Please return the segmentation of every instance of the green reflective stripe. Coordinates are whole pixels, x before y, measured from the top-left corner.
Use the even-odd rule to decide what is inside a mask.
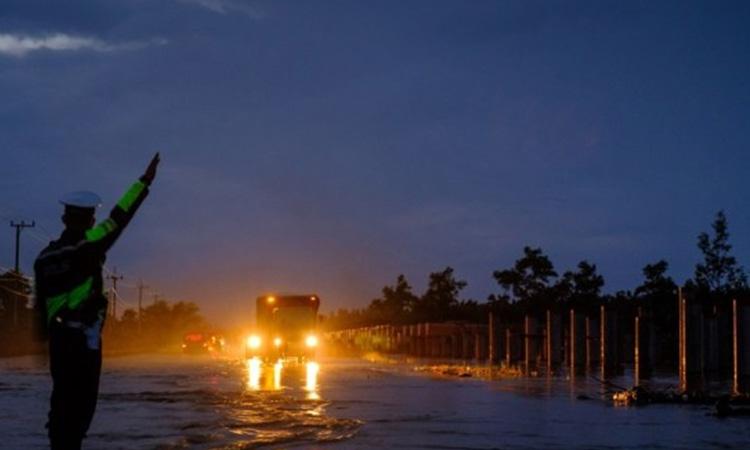
[[[80,285],[68,292],[52,297],[47,300],[47,317],[48,323],[58,313],[61,308],[67,304],[68,308],[72,309],[76,309],[81,305],[84,300],[90,296],[93,283],[93,277],[89,277]]]
[[[90,230],[86,231],[86,240],[93,242],[98,241],[117,229],[117,223],[110,218],[108,218]]]
[[[69,294],[68,300],[68,304],[69,308],[73,309],[77,309],[85,299],[89,297],[91,292],[93,281],[93,277],[89,277],[86,281],[77,287],[72,290]]]
[[[146,187],[145,183],[138,181],[133,184],[119,201],[117,205],[127,213]]]
[[[47,300],[47,322],[49,323],[59,310],[63,307],[66,302],[67,298],[67,293],[59,296],[54,297]]]

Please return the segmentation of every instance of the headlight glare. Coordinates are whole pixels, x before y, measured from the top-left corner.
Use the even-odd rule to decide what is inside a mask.
[[[256,335],[252,335],[247,338],[247,347],[251,348],[252,349],[257,349],[261,347],[261,339],[260,337]]]

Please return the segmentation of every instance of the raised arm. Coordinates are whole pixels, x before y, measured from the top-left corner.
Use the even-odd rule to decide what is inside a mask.
[[[105,253],[115,242],[134,215],[149,192],[149,186],[153,182],[160,159],[160,154],[156,153],[143,175],[133,184],[129,188],[110,213],[109,217],[86,232],[87,250],[99,253]]]

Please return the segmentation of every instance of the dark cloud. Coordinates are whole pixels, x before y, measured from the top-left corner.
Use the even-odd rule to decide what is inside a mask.
[[[335,2],[145,1],[99,2],[4,2],[0,14],[3,33],[41,37],[57,32],[107,43],[169,41],[131,51],[32,52],[22,58],[0,58],[0,144],[7,162],[0,166],[0,213],[38,219],[52,235],[60,229],[56,197],[66,190],[96,189],[110,205],[156,150],[164,152],[163,171],[149,201],[109,260],[125,273],[150,278],[167,294],[198,301],[217,319],[242,309],[257,292],[274,289],[316,291],[332,306],[363,304],[402,271],[420,288],[429,272],[453,264],[470,283],[468,295],[481,299],[494,290],[491,271],[511,264],[526,244],[543,246],[563,271],[585,257],[600,265],[612,290],[636,285],[641,266],[658,258],[670,258],[677,279],[687,278],[696,259],[695,235],[708,227],[715,210],[726,208],[740,261],[750,256],[750,238],[742,234],[750,225],[743,168],[749,165],[746,132],[750,115],[748,10],[744,4],[568,2]],[[41,243],[32,238],[23,249],[27,268]],[[12,255],[10,234],[0,242],[0,255]]]
[[[73,33],[77,34],[104,33],[116,27],[133,14],[137,13],[138,9],[131,6],[128,2],[118,1],[106,1],[74,0],[61,2],[33,0],[7,0],[0,3],[0,24],[5,31],[30,33],[47,32]]]

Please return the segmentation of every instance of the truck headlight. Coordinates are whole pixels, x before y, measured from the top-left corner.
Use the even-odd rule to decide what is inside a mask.
[[[247,338],[247,347],[251,349],[257,349],[261,347],[261,339],[260,337],[256,335],[252,335]]]
[[[282,340],[280,337],[276,337],[273,342],[274,346],[278,348],[279,346],[280,348],[282,344]]]
[[[318,344],[318,340],[317,336],[313,335],[308,335],[306,338],[305,343],[307,347],[316,347]]]

